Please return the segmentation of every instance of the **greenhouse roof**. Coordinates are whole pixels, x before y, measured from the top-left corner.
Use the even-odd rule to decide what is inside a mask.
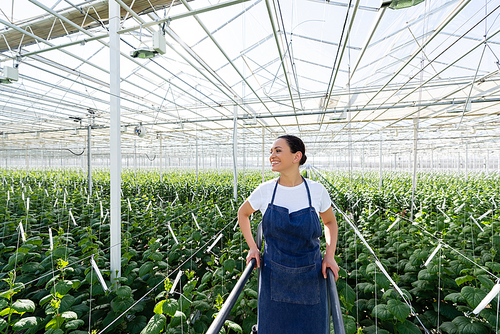
[[[333,1],[311,0],[231,0],[227,1],[115,0],[121,5],[120,46],[120,102],[123,150],[131,149],[135,143],[154,150],[160,136],[172,148],[186,148],[199,138],[206,148],[231,149],[236,107],[239,143],[259,153],[262,144],[283,133],[299,134],[315,154],[350,148],[353,143],[377,151],[381,139],[392,152],[411,150],[418,132],[419,149],[471,146],[495,148],[499,137],[500,69],[500,9],[497,1],[443,0],[425,1],[402,9],[406,1],[343,0]],[[110,61],[108,25],[108,1],[46,0],[3,1],[0,7],[0,62],[3,72],[0,87],[0,141],[4,147],[67,145],[84,146],[87,125],[91,122],[94,145],[105,150],[109,145],[110,109]],[[132,57],[134,51],[151,52],[156,31],[165,36],[166,52],[146,59]],[[132,130],[140,124],[147,130],[147,135],[139,140]],[[7,80],[17,68],[18,80]]]

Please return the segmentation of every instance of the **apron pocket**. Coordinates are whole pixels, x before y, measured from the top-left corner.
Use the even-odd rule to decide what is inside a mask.
[[[297,268],[287,267],[271,261],[271,282],[270,286],[271,294],[271,300],[279,302],[283,302],[307,305],[314,305],[320,303],[320,293],[319,288],[318,273],[316,269],[316,264]]]

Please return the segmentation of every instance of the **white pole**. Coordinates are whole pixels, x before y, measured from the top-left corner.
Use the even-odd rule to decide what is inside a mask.
[[[465,161],[465,179],[467,183],[468,180],[468,145],[466,142],[466,146]]]
[[[490,153],[489,149],[487,149],[487,153],[486,166],[486,175],[490,174],[489,173],[489,165],[490,157]]]
[[[118,33],[120,22],[120,5],[115,1],[109,1],[109,22],[110,50],[110,156],[111,160],[110,177],[110,206],[111,210],[110,215],[110,266],[112,283],[115,278],[121,277],[121,207],[120,203],[121,173],[121,153],[120,122],[120,42]]]
[[[264,182],[264,178],[265,158],[265,129],[263,125],[262,128],[262,182]]]
[[[196,180],[198,183],[199,171],[199,161],[198,146],[198,142],[197,129],[196,132],[196,139],[195,143],[196,147],[195,149],[196,159],[195,158],[196,164]]]
[[[160,156],[159,165],[160,181],[161,183],[162,181],[162,158],[163,160],[162,153],[162,136],[160,135],[160,151],[159,158]]]
[[[87,166],[88,172],[87,170],[88,176],[88,191],[90,197],[92,194],[92,186],[93,186],[92,182],[92,178],[91,149],[91,118],[89,118],[88,132],[87,134],[88,138],[87,143]]]
[[[382,180],[382,161],[383,163],[382,154],[382,131],[380,134],[379,152],[379,190],[381,190],[383,181]]]
[[[237,199],[237,111],[238,113],[237,105],[235,105],[234,108],[234,112],[233,133],[233,195],[235,202]]]

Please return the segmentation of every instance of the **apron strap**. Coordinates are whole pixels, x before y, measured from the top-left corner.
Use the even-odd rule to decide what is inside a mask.
[[[273,193],[271,203],[269,204],[273,205],[276,192],[278,184],[279,184],[279,179],[281,178],[278,178],[277,182],[276,180],[276,185],[275,185]]]
[[[302,176],[303,181],[305,184],[308,196],[309,202],[309,207],[312,207],[312,202],[310,193],[308,185],[304,177]]]

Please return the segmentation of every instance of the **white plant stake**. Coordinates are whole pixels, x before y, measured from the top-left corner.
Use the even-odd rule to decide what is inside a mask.
[[[215,246],[217,243],[222,237],[222,232],[210,246],[207,250],[207,254],[208,252],[212,252],[211,251]]]
[[[73,222],[74,226],[78,226],[77,225],[76,221],[72,213],[71,208],[69,211],[69,214]]]
[[[58,198],[57,197],[54,203],[54,206],[55,208],[58,202]]]
[[[109,214],[109,210],[107,210],[106,215],[105,215],[103,220],[102,221],[103,224],[106,220]]]
[[[44,189],[47,197],[49,196],[47,189]]]
[[[23,203],[25,200],[24,191],[23,193],[22,191],[22,197]]]
[[[438,210],[449,219],[451,220],[451,219],[441,208],[437,207]]]
[[[183,273],[183,271],[179,270],[179,271],[174,281],[170,291],[169,293],[172,294],[175,290],[176,286],[180,280],[181,277]]]
[[[177,245],[178,243],[178,241],[171,227],[170,222],[168,225],[169,230],[171,233],[176,243]]]
[[[433,258],[440,249],[441,249],[442,245],[440,242],[438,245],[431,254],[427,260],[423,265],[427,267]]]
[[[478,218],[479,222],[480,221],[490,214],[492,211],[491,209],[485,213]]]
[[[459,207],[455,209],[455,213],[457,213],[465,206],[465,202],[463,203],[459,206]]]
[[[196,217],[193,212],[191,212],[193,220],[194,220],[195,224],[200,231],[201,229],[197,221]]]
[[[399,221],[400,219],[399,215],[394,222],[387,228],[386,232],[389,232]]]
[[[63,204],[66,205],[66,194],[64,194],[63,199]]]
[[[128,207],[129,211],[132,211],[131,206],[129,199],[128,197],[127,199]]]
[[[49,229],[49,235],[50,249],[52,252],[53,248],[53,240],[52,231],[50,227]]]
[[[484,232],[484,229],[483,228],[478,222],[471,214],[470,217],[472,219],[482,232]]]
[[[473,311],[474,314],[479,314],[490,302],[500,291],[500,284],[497,279],[497,283],[492,289],[484,298],[479,304]]]
[[[102,275],[92,255],[91,260],[91,264],[95,271],[102,286],[104,290],[105,291],[109,290]]]
[[[151,201],[150,200],[145,211],[148,211],[151,205]]]
[[[26,210],[27,214],[29,212],[30,204],[30,199],[31,198],[27,197]]]
[[[217,210],[221,217],[223,217],[223,216],[217,204],[215,204]]]
[[[390,276],[385,269],[379,260],[376,260],[375,262],[376,264],[382,272],[394,287],[397,291],[403,298],[405,301],[407,297],[397,285]]]
[[[23,225],[22,224],[22,220],[19,224],[21,236],[23,242],[26,242],[26,238]]]
[[[102,201],[100,201],[100,213],[101,219],[102,219],[104,215],[103,214],[103,210]]]
[[[10,200],[10,192],[8,189],[7,194],[7,202],[11,201]]]
[[[376,210],[367,217],[367,219],[370,219],[373,215],[379,211],[378,207]]]

